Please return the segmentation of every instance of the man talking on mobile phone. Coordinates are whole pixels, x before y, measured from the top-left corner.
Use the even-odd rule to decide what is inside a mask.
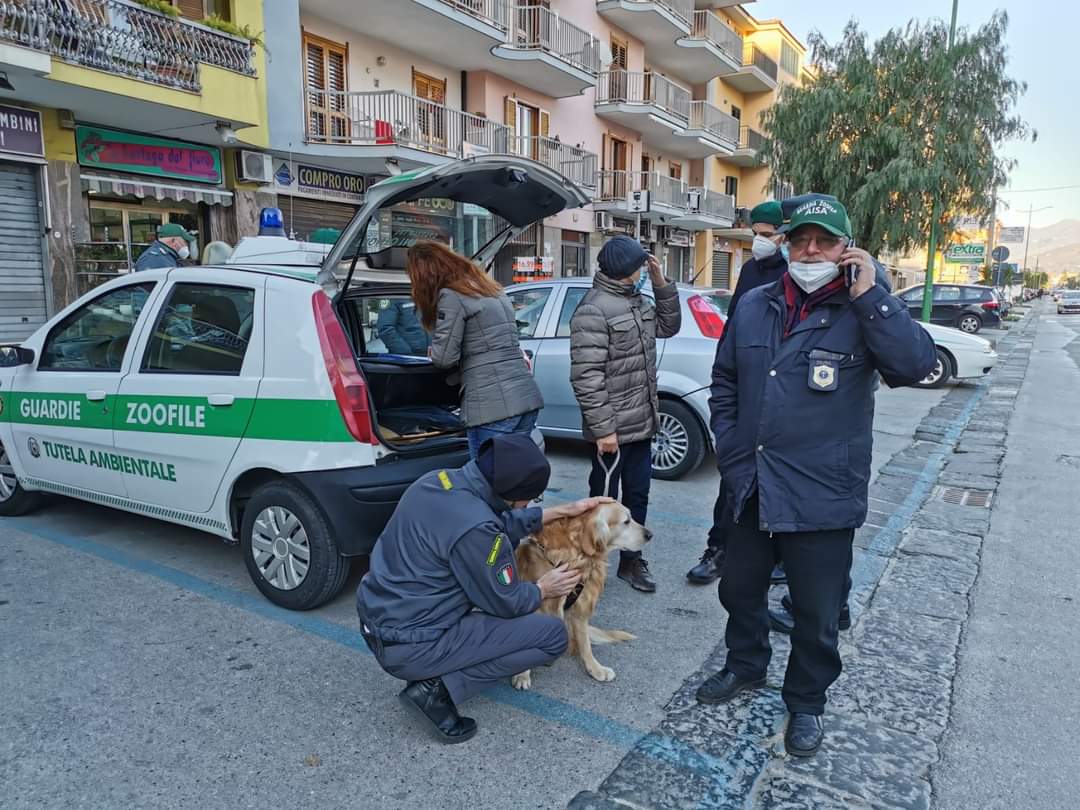
[[[767,601],[770,573],[777,555],[785,565],[793,609],[792,649],[782,692],[790,717],[784,741],[789,755],[811,756],[823,743],[826,691],[842,671],[838,647],[839,613],[851,561],[854,530],[865,521],[871,461],[874,393],[878,373],[890,387],[907,386],[925,377],[936,363],[934,341],[909,315],[907,307],[877,283],[875,260],[865,251],[850,246],[852,231],[845,207],[835,200],[815,199],[796,207],[788,227],[789,267],[779,281],[748,292],[728,325],[714,364],[710,404],[718,462],[734,519],[728,536],[726,568],[718,593],[728,615],[726,638],[728,653],[724,668],[701,684],[696,697],[704,704],[724,703],[742,691],[764,686],[770,655]]]

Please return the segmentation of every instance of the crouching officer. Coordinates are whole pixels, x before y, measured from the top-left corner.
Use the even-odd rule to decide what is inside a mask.
[[[446,743],[462,743],[476,734],[476,721],[459,715],[456,705],[504,678],[547,663],[562,655],[568,644],[563,620],[536,612],[543,598],[568,595],[581,579],[577,571],[556,568],[535,583],[519,581],[513,553],[520,541],[549,521],[580,514],[609,499],[594,498],[545,510],[527,507],[547,486],[551,469],[543,453],[528,436],[515,434],[492,438],[482,445],[476,460],[457,470],[432,472],[418,479],[405,493],[371,555],[370,568],[359,587],[356,600],[363,636],[385,672],[408,682],[399,697],[403,705],[429,722],[437,738]]]

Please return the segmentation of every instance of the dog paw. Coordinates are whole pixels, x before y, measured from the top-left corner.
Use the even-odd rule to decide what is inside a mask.
[[[531,672],[528,671],[512,676],[512,685],[515,689],[522,690],[527,690],[531,688]]]
[[[594,669],[589,669],[589,675],[599,682],[609,682],[615,680],[616,674],[614,670],[608,667],[602,666],[598,666]]]

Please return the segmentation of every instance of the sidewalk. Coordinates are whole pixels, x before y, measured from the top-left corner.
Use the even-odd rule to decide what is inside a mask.
[[[870,521],[857,533],[852,595],[853,629],[840,640],[846,670],[829,693],[826,745],[815,757],[804,761],[785,756],[782,740],[786,714],[779,691],[790,647],[785,636],[771,635],[774,651],[768,687],[718,707],[700,706],[693,697],[697,687],[707,675],[721,668],[726,652],[722,643],[670,701],[664,722],[640,741],[596,791],[580,793],[570,804],[571,810],[613,810],[617,808],[856,808],[928,808],[931,801],[930,774],[948,723],[961,634],[969,612],[969,594],[977,576],[981,546],[991,524],[989,507],[951,504],[941,498],[972,490],[965,503],[994,498],[1004,457],[1007,428],[1027,367],[1036,319],[1019,322],[997,344],[1002,358],[989,383],[955,388],[920,424],[910,445],[895,455],[872,484]]]

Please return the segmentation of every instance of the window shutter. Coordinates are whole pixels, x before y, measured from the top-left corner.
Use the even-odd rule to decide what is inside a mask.
[[[550,124],[550,115],[548,111],[541,109],[539,112],[539,132],[540,136],[546,138],[549,136]]]
[[[203,0],[174,0],[174,6],[179,9],[181,15],[188,19],[200,21],[206,16],[206,11]]]

